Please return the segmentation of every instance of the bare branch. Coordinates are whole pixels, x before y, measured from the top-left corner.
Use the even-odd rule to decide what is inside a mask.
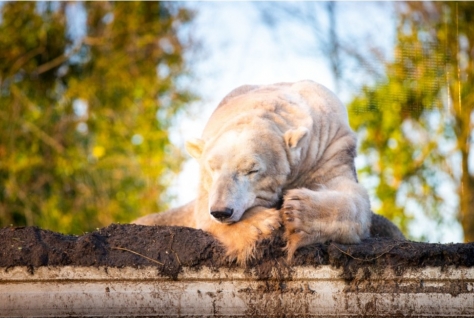
[[[35,72],[38,75],[48,71],[60,65],[66,61],[73,55],[78,52],[81,47],[83,43],[83,40],[81,40],[69,51],[71,52],[65,53],[63,54],[46,63],[39,66]]]

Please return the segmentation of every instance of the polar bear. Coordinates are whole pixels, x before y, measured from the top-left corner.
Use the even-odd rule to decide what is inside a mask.
[[[299,247],[330,240],[342,243],[358,243],[369,236],[372,216],[368,194],[358,182],[354,162],[356,154],[356,136],[349,126],[346,108],[338,98],[324,86],[311,81],[303,81],[294,83],[280,83],[263,86],[244,85],[234,90],[225,97],[211,116],[200,139],[188,140],[186,147],[191,156],[198,160],[200,167],[200,183],[196,200],[186,205],[158,214],[149,215],[138,219],[133,223],[148,225],[172,225],[198,228],[211,233],[226,247],[228,256],[243,264],[254,256],[257,241],[270,237],[283,224],[289,260]]]

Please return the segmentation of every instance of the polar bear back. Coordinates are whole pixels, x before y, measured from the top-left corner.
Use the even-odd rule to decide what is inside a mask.
[[[323,85],[309,80],[292,83],[280,83],[268,85],[246,85],[236,88],[224,97],[212,115],[203,133],[203,138],[212,138],[226,123],[230,123],[245,114],[255,117],[268,117],[276,115],[284,119],[289,127],[307,126],[316,129],[323,123],[325,125],[334,122],[335,126],[342,127],[350,131],[348,120],[347,110],[338,97]],[[278,118],[273,118],[274,122],[278,122]]]
[[[311,106],[320,105],[323,100],[327,102],[323,104],[331,107],[331,111],[348,115],[347,114],[346,109],[336,95],[324,86],[311,80],[303,80],[305,81],[293,82],[295,83],[285,82],[268,85],[243,85],[228,93],[219,104],[217,108],[218,109],[222,107],[228,106],[229,102],[234,98],[252,93],[255,95],[267,95],[284,94],[285,92],[293,92],[298,94],[310,103]]]

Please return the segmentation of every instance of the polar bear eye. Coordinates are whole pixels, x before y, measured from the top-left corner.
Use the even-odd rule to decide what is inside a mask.
[[[253,169],[249,171],[248,171],[246,175],[251,175],[259,172],[259,170],[257,169]]]

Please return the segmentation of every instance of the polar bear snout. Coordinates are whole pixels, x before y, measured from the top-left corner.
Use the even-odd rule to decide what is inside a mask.
[[[211,207],[210,214],[217,220],[221,222],[224,222],[232,216],[234,211],[232,208],[224,207]]]

